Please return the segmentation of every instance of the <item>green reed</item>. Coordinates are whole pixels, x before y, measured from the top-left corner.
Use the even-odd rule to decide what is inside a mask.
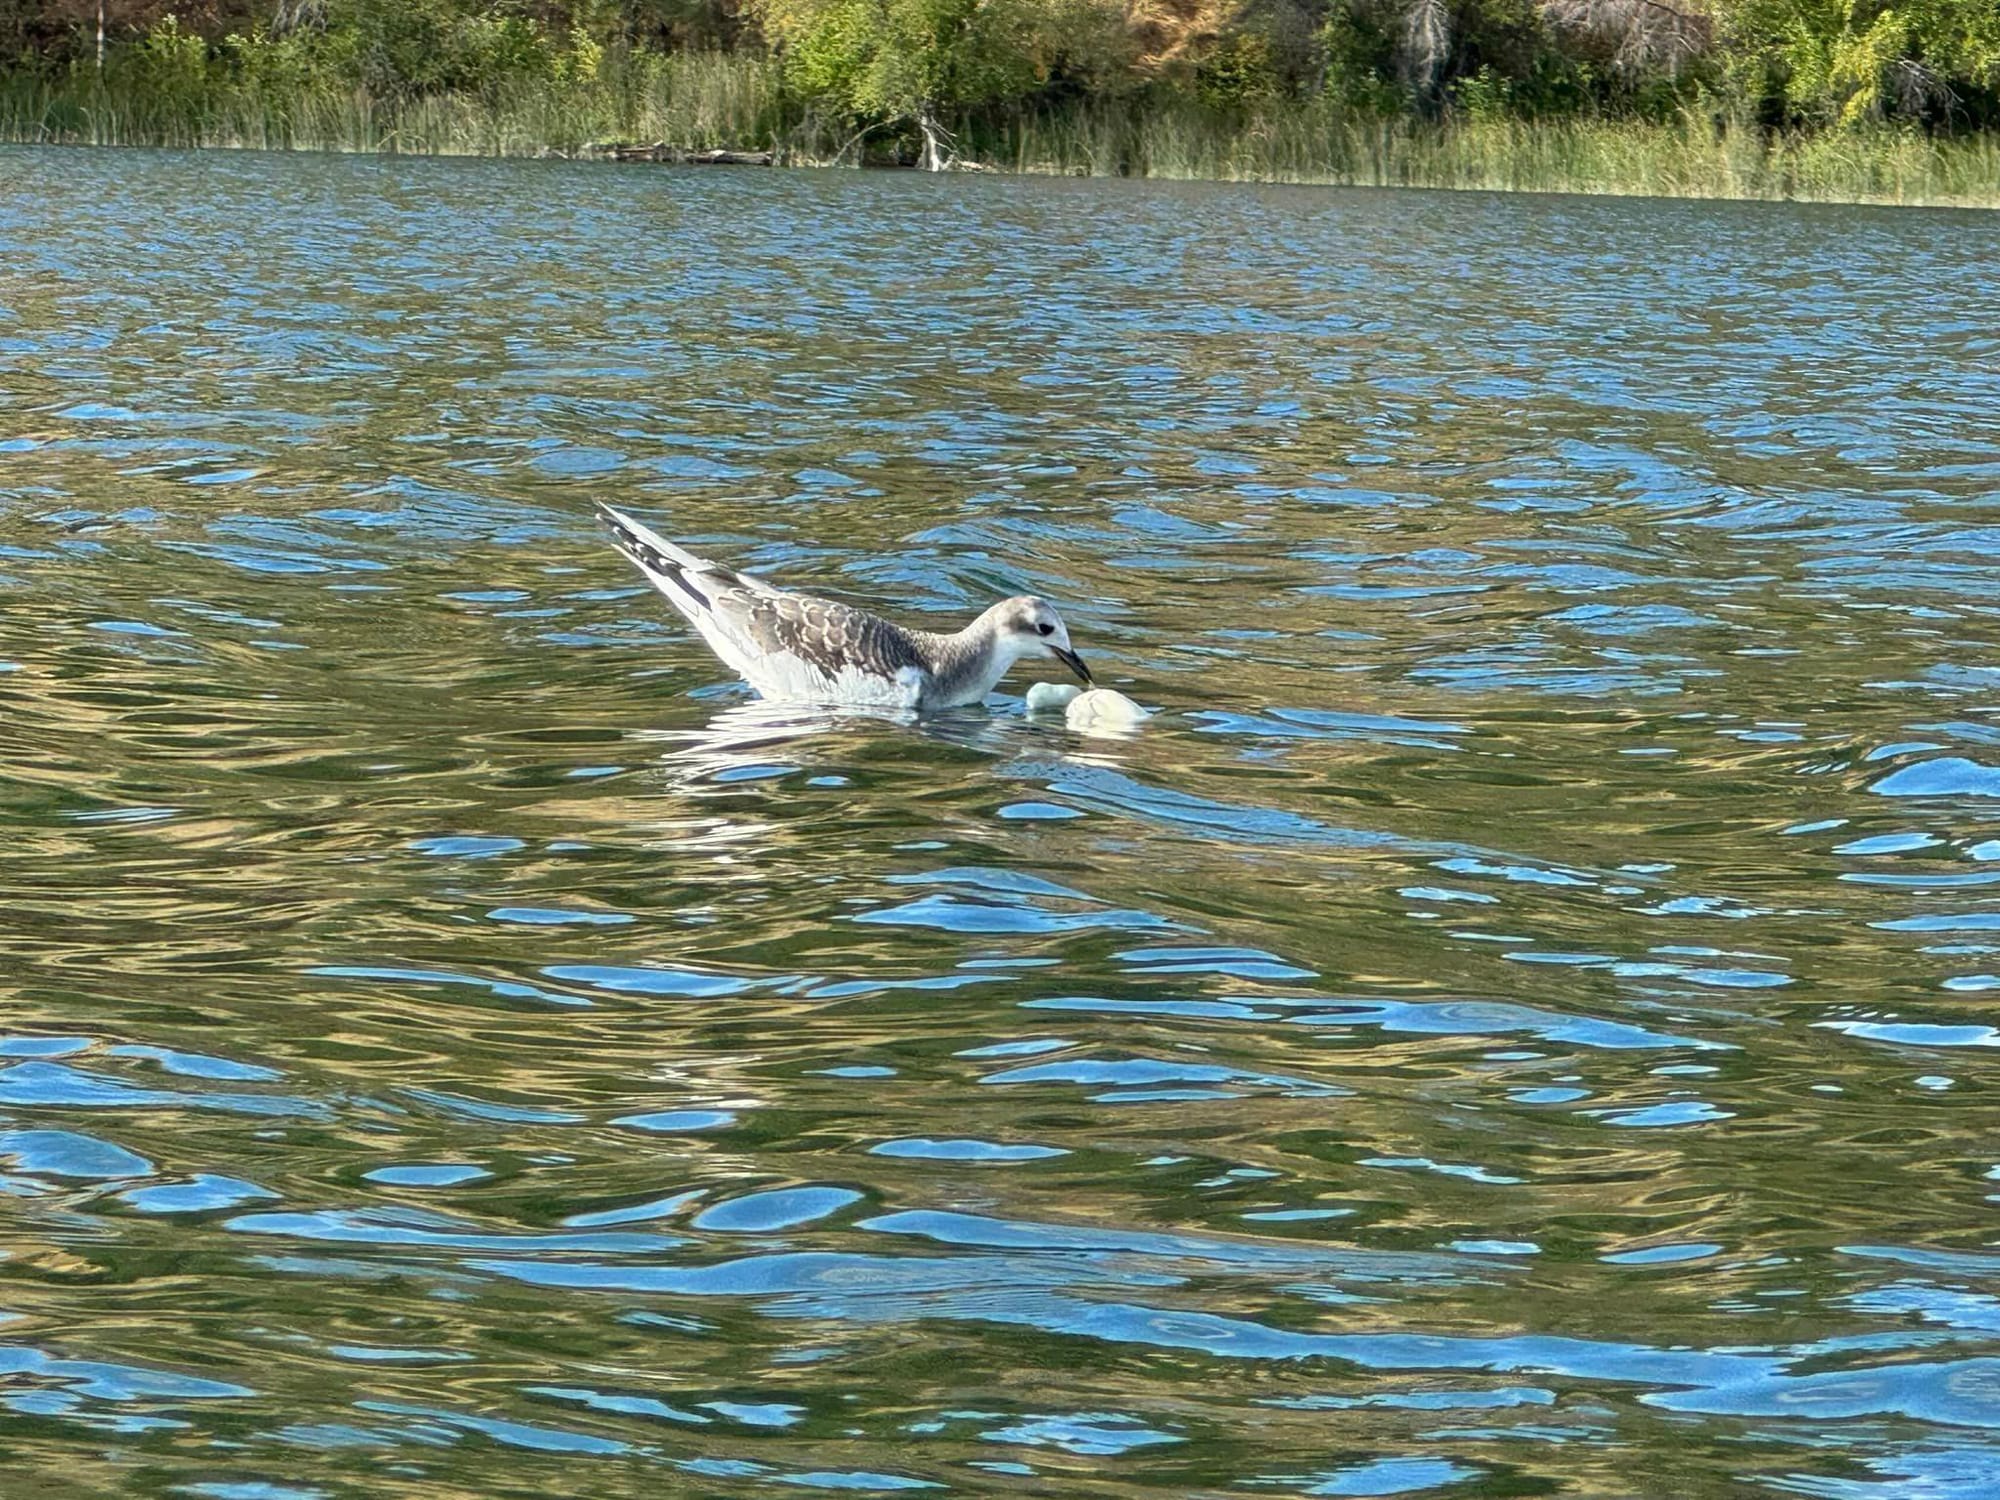
[[[1669,122],[1460,118],[1443,124],[1359,116],[1325,103],[1277,104],[1231,113],[1159,90],[1127,97],[960,121],[957,136],[970,159],[1023,173],[1701,197],[2000,206],[2000,134],[1941,137],[1884,128],[1781,135],[1694,118]],[[818,119],[785,94],[777,65],[763,58],[712,53],[609,56],[587,76],[518,79],[476,91],[382,98],[349,83],[303,74],[158,69],[125,76],[0,74],[0,139],[94,144],[525,156],[576,153],[595,141],[662,142],[679,148],[762,147],[799,166],[860,160],[849,126]],[[895,146],[893,128],[866,142],[878,161]]]
[[[690,148],[748,145],[771,147],[818,139],[781,108],[777,71],[763,59],[694,53],[634,55],[610,60],[590,77],[514,79],[476,91],[387,98],[336,80],[307,77],[271,79],[257,75],[191,74],[184,78],[0,75],[0,139],[95,144],[523,156],[572,153],[595,141],[659,141]]]
[[[1020,172],[1515,191],[2000,206],[2000,136],[1932,137],[1896,130],[1779,134],[1710,122],[1456,120],[1447,124],[1360,118],[1309,105],[1233,117],[1154,102],[1143,108],[1090,107],[1021,119],[989,133],[993,163]]]

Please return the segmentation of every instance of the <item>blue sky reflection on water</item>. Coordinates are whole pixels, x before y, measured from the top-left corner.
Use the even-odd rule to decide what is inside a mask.
[[[1999,981],[2000,560],[1994,225],[1986,216],[1863,209],[457,162],[0,151],[0,572],[8,842],[0,1087],[0,1443],[8,1471],[101,1493],[248,1498],[874,1494],[1985,1496],[2000,1493]],[[751,704],[592,529],[600,498],[745,565],[937,626],[1011,590],[1054,597],[1097,672],[1160,712],[1134,739],[1084,740],[1023,713],[1019,693],[921,727]]]

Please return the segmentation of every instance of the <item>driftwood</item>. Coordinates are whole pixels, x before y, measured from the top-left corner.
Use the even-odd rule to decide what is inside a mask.
[[[776,152],[726,149],[693,150],[657,142],[650,144],[619,142],[593,142],[581,148],[578,156],[622,162],[646,162],[687,165],[771,167],[778,164]],[[832,158],[831,165],[840,165],[866,136],[878,130],[904,124],[915,124],[924,143],[916,167],[932,171],[982,172],[994,169],[959,155],[954,138],[940,126],[927,109],[915,115],[903,116],[869,125],[849,139]],[[544,156],[557,156],[561,153],[544,149]]]
[[[617,142],[596,143],[589,148],[590,154],[606,157],[617,161],[726,166],[773,166],[775,159],[773,152],[720,149],[690,150],[658,142],[648,145]]]
[[[960,160],[954,138],[938,122],[927,100],[918,109],[915,118],[923,143],[918,163],[919,170],[944,171],[953,169]]]
[[[747,151],[719,149],[682,153],[675,159],[684,164],[732,166],[770,166],[774,164],[774,153],[767,151]]]
[[[923,144],[915,168],[927,171],[978,172],[993,170],[988,166],[960,155],[955,138],[940,125],[929,105],[925,103],[915,113],[873,122],[849,138],[835,153],[827,165],[840,166],[854,148],[875,131],[913,123],[919,132]]]

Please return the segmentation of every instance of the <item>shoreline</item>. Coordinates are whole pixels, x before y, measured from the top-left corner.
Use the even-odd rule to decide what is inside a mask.
[[[1321,103],[1268,104],[1255,109],[1218,110],[1170,97],[1080,100],[1058,108],[970,113],[950,121],[955,161],[982,173],[1277,184],[1992,210],[2000,207],[2000,130],[1944,135],[1888,126],[1775,131],[1688,114],[1655,123],[1611,116],[1540,120],[1462,115],[1440,122],[1360,115]],[[0,141],[8,144],[314,151],[347,154],[560,159],[854,169],[908,165],[910,143],[887,129],[857,150],[861,136],[797,109],[768,65],[739,58],[670,58],[641,84],[611,80],[537,84],[486,92],[443,92],[398,99],[351,87],[251,88],[215,81],[176,95],[0,72]]]
[[[1557,174],[1529,182],[1460,176],[1447,178],[1365,176],[1248,170],[1218,174],[1181,174],[1177,172],[1078,172],[1054,166],[995,166],[989,162],[971,162],[931,176],[985,176],[989,178],[1077,178],[1131,182],[1208,182],[1255,188],[1346,188],[1376,192],[1486,192],[1531,198],[1644,198],[1661,202],[1715,202],[1719,204],[1807,204],[1811,206],[1988,212],[2000,211],[2000,181],[1975,194],[1927,194],[1923,192],[1799,192],[1764,186],[1667,186],[1566,178]],[[252,152],[269,156],[381,156],[411,160],[489,160],[496,162],[561,162],[570,166],[657,166],[793,172],[889,172],[918,175],[917,167],[888,161],[844,164],[799,155],[789,159],[768,152],[736,152],[736,148],[680,148],[673,158],[621,158],[609,152],[570,152],[546,147],[535,150],[482,150],[465,146],[434,146],[420,149],[316,143],[275,146],[253,142],[175,142],[171,140],[35,140],[0,133],[0,148],[47,150],[177,150],[184,152]],[[773,156],[763,162],[707,162],[701,157],[716,149],[749,156]]]

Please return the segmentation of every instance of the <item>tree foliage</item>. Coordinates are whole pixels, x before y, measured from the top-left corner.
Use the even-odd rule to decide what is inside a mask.
[[[1064,79],[1103,81],[1121,60],[1120,29],[1112,12],[1091,0],[755,0],[754,11],[768,40],[782,51],[788,82],[800,93],[860,122],[911,117],[1023,98]]]
[[[1103,95],[1158,94],[1244,117],[1300,101],[1370,117],[1409,114],[1503,118],[1689,116],[1838,130],[1890,124],[1935,129],[2000,125],[2000,0],[172,0],[0,0],[0,65],[44,75],[95,71],[100,13],[106,40],[105,77],[178,97],[215,85],[359,90],[387,100],[502,91],[517,83],[555,84],[645,74],[644,61],[674,50],[750,49],[775,55],[793,107],[853,128],[920,130],[929,154],[954,120]]]
[[[1857,124],[1886,117],[1941,122],[1960,114],[1980,123],[1992,123],[2000,93],[2000,5],[1991,0],[1897,0],[1887,4],[1864,0],[1737,0],[1723,17],[1729,44],[1724,53],[1749,89],[1793,119],[1817,123]]]

